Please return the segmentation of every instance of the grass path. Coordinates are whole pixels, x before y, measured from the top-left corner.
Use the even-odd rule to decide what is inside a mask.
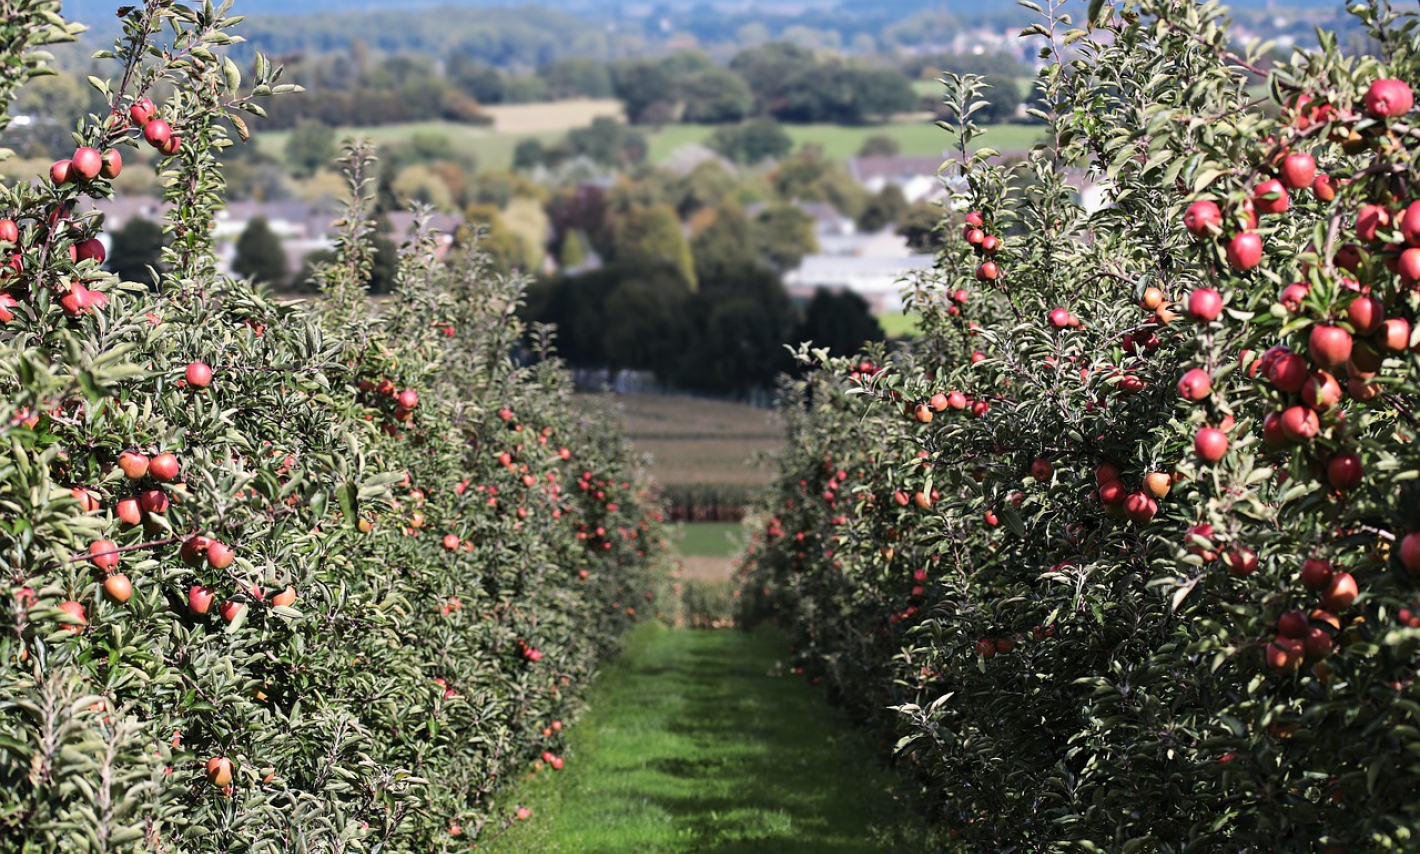
[[[900,850],[928,850],[919,824],[888,794],[892,778],[877,763],[868,744],[849,728],[847,721],[798,678],[773,673],[784,650],[774,635],[733,631],[690,631],[647,625],[637,631],[626,653],[610,665],[593,690],[588,714],[570,730],[566,769],[559,772],[544,770],[513,794],[533,810],[532,818],[481,849],[495,854],[569,852],[589,854],[848,854]]]

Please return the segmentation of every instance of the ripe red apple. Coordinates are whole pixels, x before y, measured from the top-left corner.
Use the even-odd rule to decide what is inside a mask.
[[[293,605],[297,597],[297,593],[294,587],[288,585],[282,591],[275,594],[271,597],[271,602],[273,606],[282,607],[289,607]]]
[[[978,267],[975,275],[977,280],[982,281],[993,281],[997,279],[999,275],[999,269],[997,265],[994,261],[987,260]]]
[[[1347,319],[1357,335],[1367,336],[1375,332],[1385,319],[1385,306],[1381,300],[1371,295],[1362,295],[1351,301],[1347,308]]]
[[[1328,482],[1336,489],[1343,491],[1355,488],[1362,480],[1364,476],[1364,469],[1360,456],[1353,452],[1346,452],[1335,455],[1328,461],[1326,469]]]
[[[968,225],[963,229],[963,236],[966,242],[973,246],[979,246],[985,237],[984,231],[980,228]]]
[[[181,136],[173,135],[160,145],[157,149],[165,156],[173,156],[179,151],[182,139]]]
[[[1212,427],[1203,427],[1198,430],[1195,436],[1195,450],[1200,458],[1206,462],[1217,462],[1225,456],[1230,442],[1227,437],[1222,431]]]
[[[1318,371],[1310,376],[1304,385],[1302,391],[1302,398],[1306,405],[1320,413],[1324,413],[1340,403],[1342,391],[1338,382],[1331,374],[1325,371]]]
[[[1335,612],[1343,611],[1350,607],[1359,595],[1357,583],[1351,574],[1344,572],[1339,572],[1334,574],[1329,585],[1321,595],[1321,605],[1327,610]]]
[[[1155,499],[1164,499],[1171,490],[1172,478],[1167,472],[1155,471],[1145,476],[1143,483],[1145,492]]]
[[[140,127],[145,126],[153,117],[156,113],[156,108],[154,103],[150,99],[144,98],[131,105],[128,112],[129,117],[132,125]]]
[[[246,607],[245,603],[232,600],[226,600],[219,607],[219,613],[223,620],[228,623],[234,622]]]
[[[1127,496],[1127,488],[1121,480],[1114,480],[1099,486],[1098,493],[1101,502],[1106,505],[1118,505],[1123,504]]]
[[[188,592],[188,607],[193,614],[202,615],[208,613],[215,598],[215,591],[210,587],[203,585],[193,585]]]
[[[1308,661],[1313,661],[1326,658],[1333,652],[1334,643],[1330,635],[1323,629],[1319,627],[1310,627],[1303,641],[1305,656]]]
[[[1053,328],[1057,330],[1063,329],[1070,325],[1069,322],[1070,314],[1066,309],[1057,307],[1049,312],[1048,319],[1049,325]]]
[[[1399,227],[1403,237],[1408,244],[1413,247],[1420,246],[1420,201],[1414,201],[1403,211]]]
[[[413,390],[405,390],[400,392],[397,398],[397,402],[400,407],[408,410],[412,410],[416,408],[419,402],[418,394]]]
[[[63,628],[75,633],[83,632],[83,626],[87,625],[86,611],[81,603],[73,600],[69,600],[59,604],[58,609],[68,617]]]
[[[516,819],[520,821],[528,820],[531,816],[531,811],[529,808],[520,806],[515,810]]]
[[[150,461],[145,455],[130,451],[126,451],[120,454],[117,462],[118,466],[129,480],[139,480],[148,473],[150,466]]]
[[[102,165],[100,171],[101,177],[111,180],[119,176],[122,170],[123,163],[121,153],[115,149],[109,149],[102,154]]]
[[[61,186],[73,180],[76,174],[70,160],[61,160],[53,163],[50,168],[50,178],[53,184],[57,186]]]
[[[1261,261],[1263,250],[1262,238],[1255,232],[1245,231],[1236,235],[1228,242],[1225,252],[1228,263],[1234,270],[1245,271],[1257,267]]]
[[[139,505],[145,512],[159,514],[165,513],[169,507],[170,502],[168,496],[161,489],[150,489],[141,493],[138,498]]]
[[[142,520],[142,510],[138,499],[131,497],[126,497],[118,501],[116,505],[116,515],[124,525],[131,526],[138,525]]]
[[[1283,435],[1288,439],[1295,442],[1308,440],[1314,437],[1319,431],[1320,425],[1316,412],[1305,406],[1295,405],[1283,411],[1280,420],[1280,428]]]
[[[1244,577],[1250,575],[1258,569],[1258,559],[1256,553],[1244,547],[1235,547],[1223,554],[1223,561],[1233,576]]]
[[[71,489],[71,494],[80,505],[81,512],[87,513],[97,511],[101,506],[98,494],[90,490],[79,487],[75,487]]]
[[[59,299],[61,308],[67,317],[77,317],[87,312],[90,306],[90,292],[81,282],[75,281],[70,284],[69,288]]]
[[[443,538],[442,544],[445,549],[451,551],[457,550],[460,544],[459,538],[454,534],[446,534]]]
[[[1375,118],[1382,119],[1398,117],[1410,111],[1414,105],[1414,97],[1411,88],[1406,82],[1396,79],[1378,79],[1372,83],[1364,97],[1364,103],[1367,114]]]
[[[1178,391],[1185,400],[1196,402],[1207,398],[1211,392],[1211,376],[1204,370],[1197,367],[1186,372],[1178,383]]]
[[[1266,659],[1269,667],[1278,672],[1293,672],[1299,668],[1304,658],[1304,647],[1300,640],[1279,636],[1269,643],[1266,649]]]
[[[152,119],[143,126],[143,135],[146,141],[152,146],[159,149],[169,141],[172,136],[172,128],[166,121],[159,119]]]
[[[171,453],[162,453],[152,458],[147,471],[157,480],[163,482],[170,482],[178,478],[180,474],[180,464],[175,455]]]
[[[1359,270],[1363,263],[1363,253],[1359,246],[1353,243],[1346,243],[1339,247],[1335,253],[1334,258],[1336,265],[1350,272],[1354,273]]]
[[[113,601],[119,604],[123,604],[130,600],[133,592],[131,581],[125,574],[115,573],[104,579],[103,588],[107,596]]]
[[[1289,195],[1286,188],[1281,181],[1274,179],[1268,179],[1261,182],[1254,187],[1253,194],[1254,208],[1262,213],[1271,214],[1279,214],[1285,212],[1289,206]]]
[[[1196,321],[1203,322],[1212,322],[1220,316],[1223,305],[1223,298],[1217,291],[1210,288],[1199,288],[1190,294],[1187,305],[1188,314]]]
[[[1406,535],[1401,541],[1399,552],[1400,561],[1405,568],[1411,572],[1420,573],[1420,531]]]
[[[1351,356],[1353,345],[1352,335],[1342,327],[1325,324],[1317,324],[1312,327],[1308,341],[1308,351],[1312,359],[1321,367],[1334,368],[1344,365]]]
[[[106,251],[102,242],[96,238],[90,238],[79,243],[75,248],[76,260],[81,262],[91,260],[98,261],[101,265],[106,259]]]
[[[97,149],[86,146],[76,149],[71,158],[71,167],[73,172],[79,180],[88,181],[92,180],[98,176],[103,167],[103,157]]]
[[[1379,338],[1379,343],[1384,349],[1396,352],[1400,352],[1409,349],[1411,330],[1409,322],[1403,318],[1395,317],[1384,321]]]
[[[5,242],[13,244],[18,243],[19,239],[19,232],[18,227],[15,221],[11,219],[0,219],[0,242]]]
[[[210,386],[212,379],[212,370],[206,363],[195,361],[188,364],[185,369],[184,376],[188,385],[194,388],[206,388]]]
[[[14,314],[11,310],[19,305],[18,300],[8,293],[0,292],[0,323],[7,323],[14,319]]]
[[[1334,574],[1333,565],[1328,561],[1317,558],[1310,558],[1303,562],[1301,569],[1301,580],[1304,587],[1310,590],[1317,591],[1325,590],[1330,587]]]
[[[1097,466],[1095,474],[1095,478],[1097,485],[1103,485],[1112,482],[1121,480],[1122,474],[1118,467],[1109,463],[1103,463]]]
[[[1377,238],[1377,233],[1380,229],[1389,227],[1391,223],[1391,213],[1385,206],[1374,204],[1364,204],[1358,211],[1355,231],[1358,238],[1365,242],[1374,242]]]
[[[1324,202],[1329,202],[1334,200],[1336,196],[1336,187],[1329,175],[1325,174],[1318,174],[1312,183],[1311,188],[1318,199]]]
[[[997,253],[1002,245],[1001,239],[995,235],[985,235],[980,243],[980,247],[983,252],[989,255],[993,255]]]
[[[1053,471],[1053,466],[1046,458],[1038,457],[1031,464],[1030,471],[1033,478],[1042,483],[1048,482],[1051,478]]]
[[[232,783],[233,777],[233,764],[231,760],[225,757],[213,757],[208,760],[205,766],[205,771],[210,783],[219,788],[224,788]]]
[[[1305,638],[1310,628],[1310,622],[1306,613],[1294,609],[1284,613],[1278,618],[1276,626],[1279,635],[1285,637],[1299,640]]]
[[[1309,154],[1298,152],[1287,155],[1283,160],[1279,172],[1280,183],[1287,188],[1297,190],[1311,187],[1316,177],[1316,160]]]
[[[186,565],[195,567],[205,562],[206,551],[211,542],[209,538],[199,535],[194,535],[183,542],[180,548],[180,557]]]
[[[106,572],[115,569],[119,565],[120,559],[116,544],[109,540],[94,540],[89,547],[90,561],[95,567]]]
[[[213,568],[220,570],[229,567],[234,559],[234,550],[220,541],[213,540],[207,545],[206,552],[207,563]]]
[[[1185,227],[1189,232],[1198,237],[1203,237],[1215,234],[1220,230],[1222,222],[1222,214],[1217,204],[1208,200],[1201,200],[1193,203],[1186,209],[1183,222]]]
[[[1151,520],[1158,513],[1158,506],[1156,502],[1143,492],[1136,492],[1129,495],[1124,501],[1123,507],[1125,515],[1131,520],[1140,523],[1145,523]]]

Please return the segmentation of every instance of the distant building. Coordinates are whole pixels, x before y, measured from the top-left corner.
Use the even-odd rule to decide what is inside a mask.
[[[932,268],[935,260],[933,255],[923,254],[900,257],[819,255],[805,256],[798,268],[787,273],[784,281],[786,289],[791,296],[809,299],[819,287],[834,291],[850,291],[864,298],[875,313],[896,312],[902,309],[901,291],[904,281],[911,273]]]
[[[878,193],[891,183],[897,185],[910,203],[941,198],[948,194],[949,186],[938,173],[943,163],[943,157],[869,156],[849,158],[847,164],[850,175],[869,192]]]

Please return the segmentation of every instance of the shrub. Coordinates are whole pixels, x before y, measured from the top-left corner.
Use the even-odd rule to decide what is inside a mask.
[[[1412,332],[1420,303],[1411,165],[1417,143],[1408,84],[1420,78],[1413,15],[1395,17],[1384,4],[1352,4],[1382,57],[1345,56],[1329,33],[1268,75],[1274,110],[1253,108],[1254,57],[1234,51],[1216,5],[1093,2],[1089,31],[1053,19],[1034,29],[1057,61],[1041,73],[1052,139],[1014,167],[967,155],[980,80],[948,76],[967,189],[935,275],[910,295],[926,332],[917,350],[885,362],[880,351],[848,359],[817,358],[823,369],[789,389],[791,452],[760,515],[742,595],[744,617],[774,617],[793,627],[802,664],[874,725],[894,732],[936,815],[975,850],[1248,851],[1413,850],[1420,827],[1413,718],[1420,651],[1420,492],[1415,481],[1420,368]],[[1109,207],[1087,215],[1063,177],[1065,164],[1081,165],[1108,188]]]
[[[95,83],[113,110],[81,126],[70,175],[86,175],[92,155],[156,141],[170,209],[157,292],[102,271],[94,238],[103,223],[76,203],[110,194],[109,174],[0,188],[0,249],[8,263],[0,315],[0,616],[0,837],[23,850],[449,850],[512,818],[498,788],[559,738],[547,724],[575,713],[578,689],[638,615],[655,611],[653,567],[660,535],[624,442],[572,401],[569,377],[553,362],[522,368],[508,358],[521,336],[518,286],[492,276],[478,253],[436,262],[436,238],[422,225],[400,261],[392,297],[376,312],[363,294],[374,260],[370,211],[375,185],[369,147],[353,144],[343,161],[353,190],[335,258],[313,271],[323,299],[282,303],[243,282],[216,276],[211,227],[224,190],[216,152],[247,133],[239,113],[260,113],[259,99],[293,91],[263,58],[249,81],[220,53],[236,20],[206,8],[152,0],[123,13],[124,37],[109,56],[125,70],[120,83]],[[43,59],[37,48],[71,35],[52,0],[21,0],[0,26],[7,52],[0,93],[6,100]],[[161,106],[144,103],[153,91],[172,91]]]

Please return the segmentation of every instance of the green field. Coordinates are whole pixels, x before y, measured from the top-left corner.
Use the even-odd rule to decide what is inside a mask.
[[[876,316],[886,335],[891,338],[917,335],[920,329],[920,317],[915,314],[909,314],[901,312],[880,314]]]
[[[396,142],[422,133],[441,134],[448,137],[456,150],[473,154],[480,171],[510,169],[515,146],[522,138],[535,137],[548,146],[565,137],[565,131],[542,131],[530,133],[505,133],[482,127],[438,121],[416,123],[362,128],[342,128],[337,130],[337,140],[356,133],[366,136],[378,144]],[[926,118],[919,120],[851,127],[819,124],[783,126],[797,147],[809,142],[822,146],[828,156],[841,159],[855,155],[868,135],[885,134],[897,139],[905,156],[939,157],[951,144],[953,138]],[[659,163],[678,147],[691,143],[703,144],[716,129],[711,125],[670,125],[658,129],[644,128],[649,141],[649,160]],[[972,142],[973,149],[988,146],[1004,151],[1027,149],[1041,138],[1040,127],[1017,125],[996,125]],[[258,131],[253,138],[265,153],[280,157],[290,133],[284,131]]]
[[[688,557],[701,557],[728,558],[737,555],[744,546],[744,528],[738,523],[688,523],[683,526],[673,539],[674,546],[680,555]]]
[[[785,644],[774,635],[733,631],[671,630],[652,623],[637,630],[627,651],[601,674],[589,698],[590,713],[570,729],[564,771],[544,770],[506,797],[505,812],[524,804],[532,810],[530,819],[478,848],[498,854],[557,852],[664,854],[719,851],[725,854],[861,854],[880,851],[932,851],[917,819],[892,797],[896,779],[876,761],[869,742],[800,678],[780,669]]]

